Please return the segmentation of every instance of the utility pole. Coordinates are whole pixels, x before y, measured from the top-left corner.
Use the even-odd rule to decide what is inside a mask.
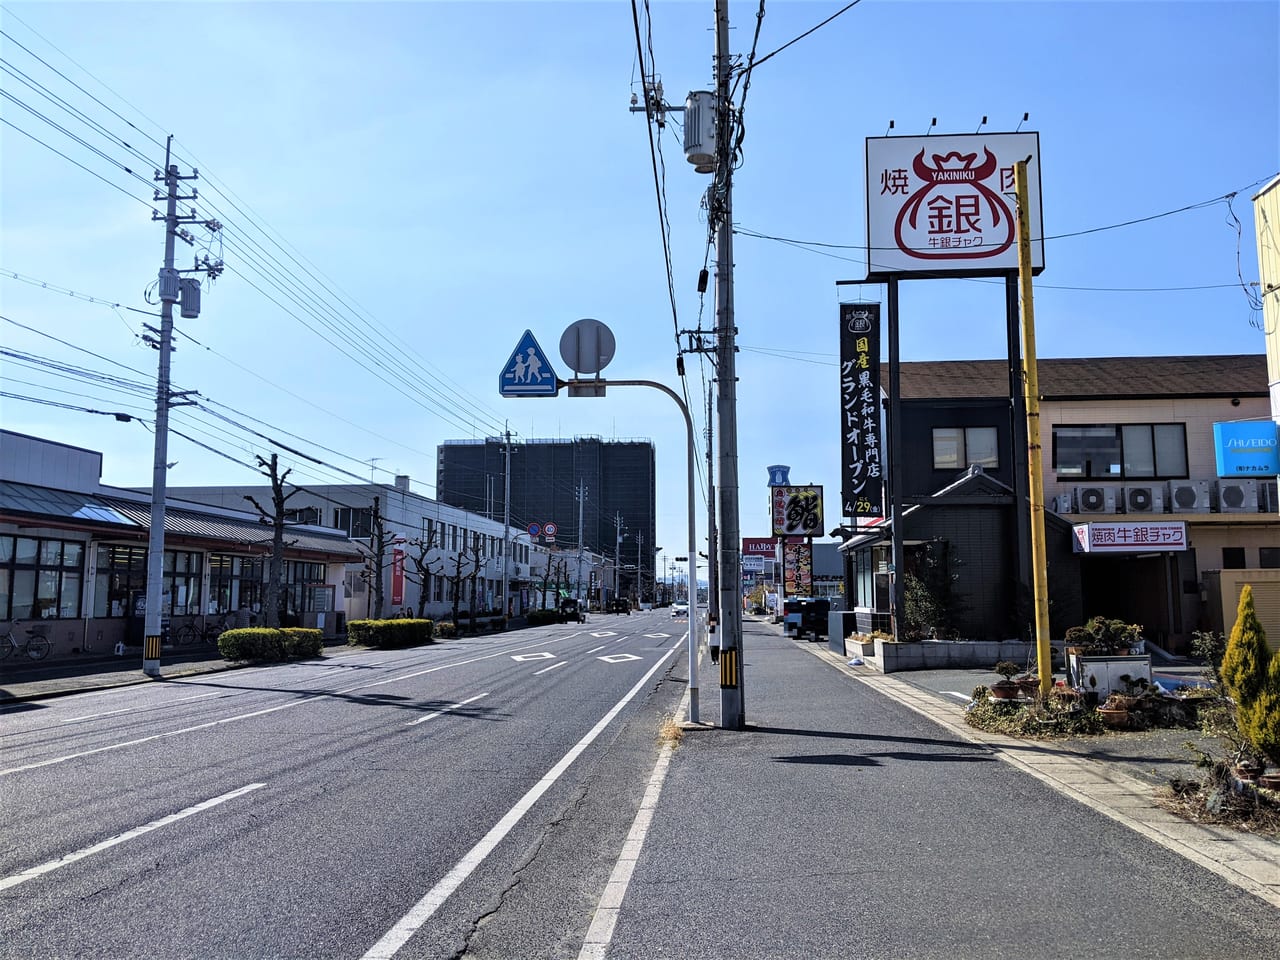
[[[616,512],[614,520],[616,537],[615,542],[614,567],[614,599],[618,598],[620,594],[621,543],[623,536],[622,530],[623,526],[623,521],[620,512]]]
[[[709,388],[707,393],[706,450],[708,485],[708,607],[707,621],[709,635],[715,631],[719,618],[718,577],[716,506],[716,485],[714,481],[714,423],[713,418],[714,392]],[[690,570],[692,597],[691,602],[696,610],[696,556],[690,558]]]
[[[198,169],[183,177],[171,160],[171,136],[167,139],[164,171],[155,171],[154,179],[165,184],[166,192],[155,191],[155,200],[166,199],[166,214],[162,217],[153,210],[152,219],[165,221],[164,263],[159,272],[158,287],[161,304],[161,325],[158,331],[148,327],[159,339],[144,336],[144,341],[159,350],[154,446],[144,628],[143,671],[147,676],[160,676],[160,659],[163,636],[163,568],[169,407],[190,404],[188,393],[171,393],[170,380],[174,304],[181,301],[183,318],[196,318],[199,313],[199,280],[181,278],[181,272],[204,272],[215,278],[222,270],[222,262],[211,263],[206,255],[202,266],[198,260],[191,271],[180,271],[174,268],[176,238],[193,245],[194,237],[179,224],[200,222],[213,233],[222,227],[214,220],[201,221],[192,208],[190,216],[178,216],[177,207],[178,200],[193,200],[198,197],[194,188],[188,196],[178,195],[179,181],[198,179]]]
[[[730,79],[728,0],[716,0],[716,165],[713,189],[712,221],[716,226],[716,324],[718,340],[718,409],[720,425],[720,583],[721,646],[720,665],[722,726],[727,729],[741,729],[745,726],[744,659],[742,626],[736,406],[736,333],[733,304],[732,188],[733,130]]]
[[[577,585],[576,592],[580,605],[582,601],[582,565],[584,550],[584,507],[587,489],[583,483],[579,482],[575,491],[578,503],[578,548],[576,573]]]
[[[504,519],[502,575],[502,613],[504,630],[507,624],[507,614],[509,607],[509,581],[511,557],[510,518],[510,432],[504,421],[504,443],[503,447],[504,461]]]

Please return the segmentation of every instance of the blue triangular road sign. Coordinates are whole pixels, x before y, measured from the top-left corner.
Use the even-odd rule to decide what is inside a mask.
[[[539,397],[556,396],[558,392],[558,379],[545,354],[530,330],[526,330],[500,374],[500,394],[505,397]]]

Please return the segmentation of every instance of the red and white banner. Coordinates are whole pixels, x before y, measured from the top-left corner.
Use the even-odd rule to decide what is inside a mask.
[[[391,603],[393,607],[403,604],[404,600],[405,570],[405,553],[402,549],[396,548],[392,551]]]

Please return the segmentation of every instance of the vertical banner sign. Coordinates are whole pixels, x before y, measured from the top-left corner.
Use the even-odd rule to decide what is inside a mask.
[[[391,602],[392,606],[402,605],[404,601],[405,567],[405,550],[395,547],[392,552],[392,569]]]
[[[843,516],[855,519],[884,517],[880,401],[880,304],[840,304],[840,395]]]
[[[770,488],[770,492],[773,533],[774,537],[810,537],[823,536],[822,486],[775,486]]]
[[[783,543],[785,593],[789,596],[808,596],[812,590],[812,548],[810,540],[796,540]]]

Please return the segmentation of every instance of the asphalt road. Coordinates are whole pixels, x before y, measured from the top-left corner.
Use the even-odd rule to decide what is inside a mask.
[[[591,617],[590,622],[450,642],[408,651],[352,653],[318,662],[258,668],[17,705],[4,710],[0,770],[6,838],[0,849],[0,957],[448,957],[463,954],[480,932],[506,956],[553,955],[582,934],[640,801],[657,750],[657,727],[683,694],[683,655],[686,624],[662,613]],[[531,902],[508,894],[554,861],[555,895]]]

